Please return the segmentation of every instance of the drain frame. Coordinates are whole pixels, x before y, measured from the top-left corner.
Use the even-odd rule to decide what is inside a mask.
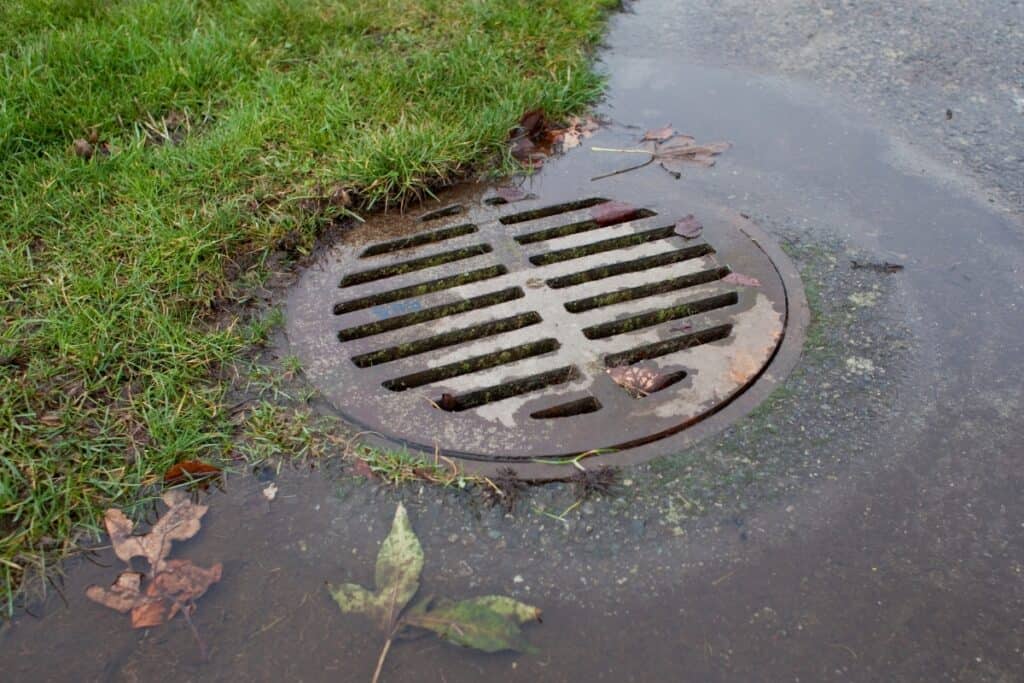
[[[580,291],[587,289],[574,282],[556,288],[552,283],[581,272],[601,270],[597,267],[579,268],[606,251],[592,247],[579,258],[533,259],[538,253],[572,252],[572,239],[595,243],[588,235],[606,227],[620,226],[623,222],[588,230],[559,233],[556,226],[538,227],[535,223],[561,214],[549,210],[556,202],[538,199],[522,205],[481,205],[480,211],[455,214],[450,226],[438,220],[419,224],[419,232],[388,240],[375,240],[375,244],[402,245],[400,249],[374,248],[363,243],[348,248],[358,259],[351,260],[354,272],[387,268],[387,264],[376,265],[378,255],[385,260],[390,256],[402,261],[429,261],[433,256],[413,256],[418,247],[458,253],[467,246],[475,248],[485,260],[471,257],[447,264],[460,269],[454,273],[444,269],[421,268],[397,274],[398,282],[367,280],[335,291],[352,290],[351,295],[328,301],[321,298],[318,315],[322,315],[324,302],[331,309],[343,308],[346,313],[367,314],[402,301],[388,296],[389,291],[417,291],[417,286],[405,284],[402,276],[412,272],[428,285],[419,300],[423,304],[414,311],[387,311],[379,320],[390,321],[381,327],[393,326],[395,318],[453,303],[448,297],[452,290],[471,284],[486,288],[487,292],[507,291],[511,288],[541,287],[555,295],[563,316],[582,317],[605,307],[614,308],[623,303],[641,303],[645,297],[674,290],[677,284],[681,290],[719,281],[729,270],[728,264],[712,264],[664,281],[623,288],[603,294],[581,296]],[[688,261],[698,265],[713,259],[718,243],[747,241],[767,258],[781,285],[784,313],[780,339],[766,362],[730,397],[693,418],[681,421],[667,429],[611,444],[610,451],[603,446],[600,458],[589,462],[612,465],[628,465],[679,450],[745,415],[763,400],[792,369],[799,360],[809,314],[799,275],[790,260],[767,234],[742,214],[720,207],[703,206],[700,214],[706,225],[717,222],[733,234],[729,240],[712,239],[677,245],[676,249],[619,261],[607,266],[616,272],[611,277],[645,272],[654,268],[671,268]],[[467,471],[493,475],[499,468],[513,466],[521,478],[541,480],[565,476],[565,460],[581,453],[553,452],[547,455],[528,458],[497,458],[445,445],[440,452],[458,460]],[[569,387],[559,401],[550,401],[548,406],[532,405],[527,414],[526,423],[564,423],[579,415],[600,414],[604,398],[591,396],[577,388]],[[380,446],[402,448],[432,456],[436,451],[435,444],[393,433],[379,434],[379,426],[339,408],[335,402],[334,407],[340,416],[359,430],[376,432],[365,439]],[[621,243],[629,247],[650,242],[647,236],[654,233],[665,236],[663,227],[671,212],[663,207],[641,204],[636,217],[627,222],[634,234],[642,234],[643,238],[602,237],[603,242]],[[419,400],[433,401],[441,414],[452,416],[469,413],[476,407],[476,397],[468,403],[459,396],[476,396],[499,387],[489,386],[458,392],[435,391],[431,383],[419,388],[430,392]],[[524,343],[548,338],[532,316],[525,317],[529,309],[507,307],[516,304],[518,297],[495,304],[491,320],[498,323],[512,319],[532,321],[528,325],[510,324],[509,329],[533,333]],[[579,370],[565,365],[530,372],[520,369],[518,374],[527,387],[534,381],[544,385],[570,383]],[[603,195],[598,198],[563,202],[574,215],[575,224],[586,223],[586,210],[605,200]],[[542,270],[534,260],[541,261],[541,265],[562,267],[562,273],[553,277],[543,278],[541,284],[523,284],[523,275]],[[496,222],[508,232],[508,243],[493,243],[483,231],[484,224]],[[525,268],[511,268],[507,261],[509,249],[518,249],[520,256],[532,265]],[[487,320],[472,319],[449,328],[484,330]],[[309,349],[313,354],[338,352],[322,341]],[[547,239],[520,241],[515,237],[530,234],[555,235]],[[289,315],[289,339],[302,334],[302,325],[294,326]],[[368,305],[346,309],[342,300],[365,301]],[[690,336],[696,337],[722,327],[713,325],[707,329],[694,329]],[[451,409],[440,409],[446,396],[454,402]],[[425,233],[439,233],[444,239],[417,236]],[[569,304],[580,301],[587,302],[574,312]],[[634,269],[631,264],[638,261],[653,266]],[[469,340],[487,344],[488,334]],[[502,216],[528,216],[505,223]],[[432,287],[433,282],[454,283],[451,287]],[[417,354],[399,354],[398,364]],[[368,293],[365,286],[381,285],[376,293]],[[351,356],[374,358],[373,353],[362,352]],[[465,277],[465,273],[485,273],[486,277]],[[288,308],[299,309],[310,304],[308,300]],[[331,381],[329,373],[321,373],[320,382]],[[471,307],[467,310],[483,314],[492,307],[478,310]],[[448,339],[444,333],[438,333],[439,343]],[[411,394],[415,391],[398,391],[394,395]],[[546,311],[538,311],[536,317],[546,317]],[[655,347],[666,339],[646,344]],[[548,246],[542,252],[529,248]],[[479,229],[458,228],[470,224]],[[717,294],[715,301],[722,302],[722,294]],[[334,280],[335,288],[344,277]],[[480,249],[485,243],[493,249]],[[613,295],[622,291],[621,300]],[[558,415],[560,409],[566,413],[565,417]],[[604,277],[586,280],[592,283]],[[628,336],[633,330],[620,333]]]

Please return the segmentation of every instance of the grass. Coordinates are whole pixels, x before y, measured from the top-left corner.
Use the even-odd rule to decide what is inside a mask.
[[[264,275],[267,258],[279,246],[297,254],[309,249],[321,228],[349,212],[393,206],[459,177],[480,162],[508,162],[503,140],[523,110],[539,106],[558,118],[596,98],[601,82],[589,68],[588,51],[599,38],[607,0],[9,0],[0,4],[0,579],[8,611],[24,572],[69,549],[81,531],[93,531],[103,507],[127,505],[177,460],[220,458],[233,451],[236,437],[215,372],[267,332],[268,323],[246,324],[223,313]],[[284,447],[277,443],[250,443],[258,458]],[[76,140],[87,141],[95,154],[87,159],[72,152]]]

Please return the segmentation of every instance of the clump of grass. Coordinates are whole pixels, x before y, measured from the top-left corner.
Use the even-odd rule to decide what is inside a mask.
[[[377,448],[365,445],[357,445],[346,448],[346,459],[363,463],[372,475],[394,487],[418,481],[439,485],[444,487],[453,486],[465,488],[479,481],[478,477],[464,475],[452,459],[436,454],[430,458],[403,450]]]
[[[595,43],[612,0],[387,0],[141,0],[119,3],[12,0],[0,4],[0,395],[0,599],[8,605],[26,567],[42,565],[81,531],[94,531],[103,508],[127,505],[173,463],[188,459],[217,460],[235,448],[224,382],[211,381],[211,371],[234,360],[253,341],[222,312],[265,276],[269,255],[279,245],[295,256],[307,252],[320,231],[357,210],[397,206],[451,182],[482,161],[506,161],[505,136],[524,110],[540,106],[556,119],[596,98],[601,81],[588,66],[587,49]],[[294,444],[294,434],[281,443],[258,441],[251,458]],[[82,154],[80,141],[104,153]],[[264,427],[279,434],[268,411]],[[216,311],[222,324],[209,324]]]
[[[487,478],[480,490],[484,502],[492,507],[499,506],[507,513],[513,512],[519,499],[528,487],[528,483],[519,478],[517,471],[510,467],[505,467],[498,470],[496,476]]]
[[[594,495],[608,495],[612,494],[619,480],[621,472],[618,467],[602,465],[592,469],[577,469],[570,478],[577,501],[583,501]]]

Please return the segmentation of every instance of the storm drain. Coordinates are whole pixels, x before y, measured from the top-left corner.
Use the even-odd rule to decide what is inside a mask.
[[[467,215],[457,206],[437,211],[413,234],[357,245],[342,245],[302,279],[291,302],[288,333],[310,377],[333,406],[360,428],[417,448],[474,460],[507,461],[559,459],[593,451],[625,451],[683,431],[723,408],[759,379],[785,337],[788,314],[786,283],[772,260],[742,225],[707,216],[701,234],[675,228],[683,211],[639,206],[594,197],[566,203],[527,202],[486,205]]]

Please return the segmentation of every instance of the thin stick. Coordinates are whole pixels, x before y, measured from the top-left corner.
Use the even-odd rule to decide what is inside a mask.
[[[631,148],[615,148],[595,147],[591,147],[590,150],[600,152],[625,153],[652,154],[651,150],[647,149]]]
[[[378,683],[379,677],[380,676],[385,659],[389,651],[393,638],[393,634],[387,640],[380,654],[374,674],[371,683]]]
[[[629,167],[612,172],[593,177],[590,179],[592,182],[642,168],[652,163],[656,158],[654,154],[651,154],[650,158],[646,161],[640,164]],[[630,150],[622,150],[626,152]]]
[[[180,608],[180,611],[185,619],[199,648],[202,661],[208,661],[209,657],[204,643],[196,627],[188,614],[189,609],[189,605],[185,605]]]

